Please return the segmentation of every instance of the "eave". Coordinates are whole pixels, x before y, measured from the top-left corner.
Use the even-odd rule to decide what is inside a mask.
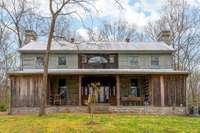
[[[161,74],[170,75],[186,75],[190,74],[189,72],[185,71],[176,71],[172,69],[49,69],[48,71],[49,75],[135,75],[152,75],[150,74],[159,75],[163,75]],[[37,74],[38,75],[42,75],[43,73],[43,69],[26,69],[28,70],[18,71],[12,71],[8,73],[10,76],[15,75],[33,75]]]

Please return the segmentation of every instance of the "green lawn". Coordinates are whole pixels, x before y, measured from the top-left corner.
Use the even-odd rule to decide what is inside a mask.
[[[95,119],[98,124],[94,125],[90,125],[89,126],[87,122],[91,119],[89,114],[76,114],[70,113],[72,114],[56,114],[50,115],[43,117],[39,117],[36,115],[24,115],[10,116],[4,115],[0,116],[0,133],[114,133],[129,133],[127,132],[134,133],[191,133],[200,133],[200,118],[189,117],[179,116],[162,116],[144,115],[110,114],[99,114],[95,115]]]

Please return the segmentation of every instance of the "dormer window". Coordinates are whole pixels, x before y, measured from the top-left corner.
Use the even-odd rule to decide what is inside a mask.
[[[108,60],[105,58],[100,56],[97,56],[89,58],[88,63],[93,64],[104,64],[108,63]]]
[[[42,56],[37,56],[36,59],[36,65],[39,66],[43,66],[44,64],[44,57]]]
[[[151,56],[151,65],[154,66],[159,66],[159,56]]]

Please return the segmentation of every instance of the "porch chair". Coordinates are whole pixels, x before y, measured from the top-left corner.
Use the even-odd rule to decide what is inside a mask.
[[[62,104],[62,100],[61,96],[64,94],[64,90],[62,91],[58,94],[56,94],[54,95],[54,99],[53,104],[56,105],[61,105]]]
[[[53,104],[56,105],[56,104],[61,105],[61,95],[57,94],[54,95],[54,100]]]

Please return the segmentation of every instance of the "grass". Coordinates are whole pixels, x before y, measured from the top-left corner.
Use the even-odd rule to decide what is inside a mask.
[[[200,133],[200,118],[181,116],[167,116],[145,115],[138,115],[116,114],[100,114],[94,115],[97,123],[96,125],[89,125],[87,124],[90,119],[90,114],[80,114],[68,113],[66,114],[54,114],[43,117],[39,117],[36,115],[24,115],[10,116],[4,115],[0,116],[0,133]]]

